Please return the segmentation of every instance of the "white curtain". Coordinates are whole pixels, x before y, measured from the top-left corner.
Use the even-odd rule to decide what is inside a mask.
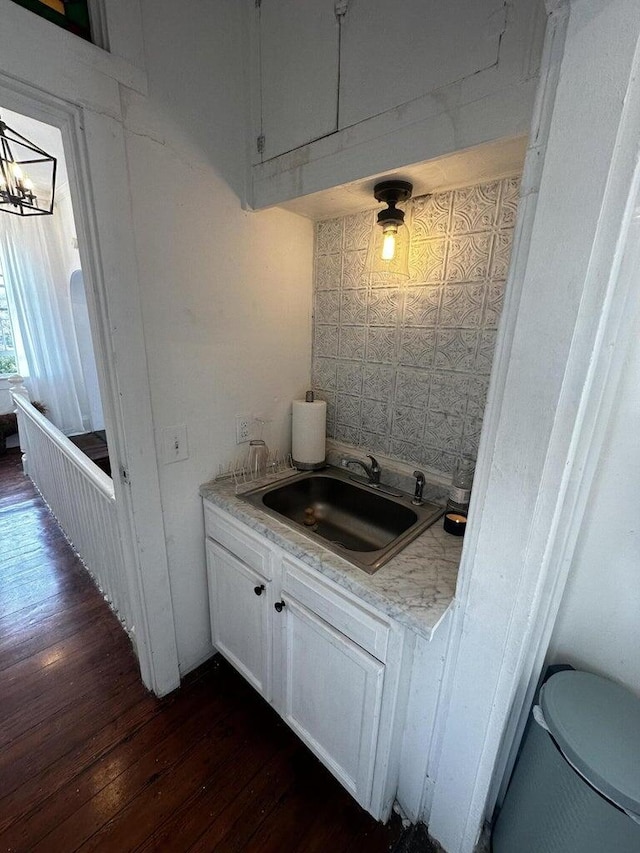
[[[0,213],[0,263],[4,275],[10,310],[20,338],[19,360],[26,359],[30,396],[47,405],[49,419],[66,434],[86,432],[88,404],[75,335],[68,291],[67,272],[64,261],[63,235],[55,213],[51,216],[19,217]]]

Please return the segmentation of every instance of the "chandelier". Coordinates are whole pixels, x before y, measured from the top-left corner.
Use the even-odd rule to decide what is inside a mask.
[[[0,119],[0,210],[19,216],[44,215],[51,215],[53,211],[56,169],[56,159],[14,130]]]

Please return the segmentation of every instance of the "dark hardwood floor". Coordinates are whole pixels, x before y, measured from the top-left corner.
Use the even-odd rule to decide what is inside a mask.
[[[28,479],[23,476],[18,452],[0,455],[0,851],[67,853],[71,851],[251,851],[256,853],[385,852],[397,838],[399,829],[381,826],[360,809],[252,689],[218,656],[186,678],[181,689],[161,701],[143,689],[130,643]]]

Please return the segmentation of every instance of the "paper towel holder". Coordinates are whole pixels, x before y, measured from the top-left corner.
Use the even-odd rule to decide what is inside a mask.
[[[317,470],[327,467],[326,458],[317,462],[307,462],[299,461],[292,457],[292,461],[295,468],[302,471]],[[305,394],[305,403],[315,403],[315,395],[313,390],[307,390]]]

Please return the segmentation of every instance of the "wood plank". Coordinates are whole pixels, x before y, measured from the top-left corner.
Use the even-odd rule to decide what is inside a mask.
[[[159,738],[154,732],[142,730],[143,746],[139,748],[136,737],[127,743],[130,750],[128,759],[119,752],[88,768],[83,777],[84,786],[79,787],[91,796],[62,821],[40,842],[35,844],[30,839],[29,848],[34,853],[55,850],[83,849],[89,850],[104,843],[112,849],[123,849],[112,845],[111,833],[126,833],[136,828],[139,818],[136,810],[132,815],[124,808],[137,797],[141,804],[161,810],[164,793],[176,792],[174,776],[181,780],[177,766],[187,762],[186,774],[195,785],[201,784],[203,770],[214,764],[219,755],[238,748],[238,728],[249,724],[247,709],[227,701],[218,718],[207,704],[201,704],[190,714],[184,715]],[[167,725],[161,715],[158,725]],[[133,817],[125,826],[127,816]]]
[[[256,780],[263,775],[270,779],[283,760],[283,748],[288,757],[296,746],[292,738],[284,747],[257,734],[253,737],[246,737],[239,752],[219,768],[219,772],[191,794],[160,826],[153,831],[138,849],[147,853],[159,850],[181,853],[197,842],[203,834],[203,829],[215,823],[221,813],[241,796],[250,797]]]
[[[39,620],[37,633],[22,631],[22,638],[4,637],[0,639],[0,674],[17,663],[50,648],[53,643],[78,634],[89,628],[90,630],[104,618],[104,602],[98,597],[92,596],[87,602],[74,605],[66,610],[57,610]],[[78,626],[79,608],[83,609],[81,615],[85,625],[81,630]]]
[[[0,850],[27,851],[164,851],[273,851],[377,853],[388,848],[390,830],[379,826],[350,798],[273,711],[227,663],[217,656],[184,679],[181,688],[160,701],[143,688],[131,644],[29,481],[22,475],[18,454],[11,460],[0,456],[0,599],[5,604],[0,616]]]

